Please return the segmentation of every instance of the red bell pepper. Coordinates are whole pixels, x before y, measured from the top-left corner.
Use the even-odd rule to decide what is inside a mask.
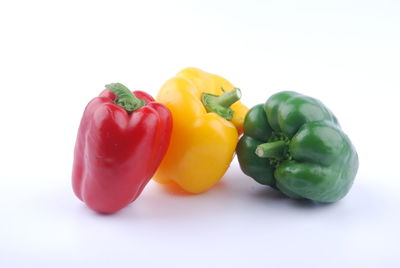
[[[79,128],[75,147],[72,180],[73,189],[77,197],[87,204],[93,210],[100,213],[113,213],[124,207],[135,200],[140,194],[145,186],[152,177],[166,152],[169,144],[172,126],[172,117],[167,107],[154,101],[152,97],[144,92],[136,91],[132,92],[121,84],[115,83],[106,86],[105,90],[88,104],[84,112]]]

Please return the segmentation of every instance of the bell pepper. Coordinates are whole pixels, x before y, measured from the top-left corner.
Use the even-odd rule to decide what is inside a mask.
[[[358,158],[357,153],[347,135],[342,131],[337,119],[321,102],[315,99],[298,93],[285,91],[275,94],[268,99],[265,104],[259,104],[252,108],[246,116],[244,124],[244,133],[239,142],[236,150],[240,166],[243,172],[258,182],[276,188],[286,195],[292,198],[302,198],[322,202],[334,202],[344,197],[351,188],[358,169]]]
[[[154,180],[163,184],[172,184],[189,193],[200,193],[206,191],[221,179],[232,161],[240,132],[242,131],[244,118],[248,109],[238,101],[240,97],[240,90],[234,87],[230,82],[219,76],[194,68],[186,68],[164,84],[160,90],[156,99],[168,107],[174,119],[170,145],[165,157],[154,176]]]
[[[155,172],[167,149],[170,139],[172,120],[169,110],[163,105],[154,101],[150,95],[140,91],[132,92],[120,83],[108,84],[105,90],[88,104],[84,112],[79,128],[75,147],[72,180],[73,189],[77,197],[84,202],[90,208],[99,213],[114,213],[136,199]]]

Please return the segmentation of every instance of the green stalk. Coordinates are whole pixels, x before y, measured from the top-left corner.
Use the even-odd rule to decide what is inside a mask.
[[[270,142],[258,145],[255,152],[258,157],[262,158],[271,158],[276,159],[278,160],[283,159],[287,149],[287,145],[285,141],[279,140],[281,141],[278,141]]]
[[[114,103],[120,106],[125,109],[128,113],[130,113],[140,108],[145,105],[145,101],[136,97],[127,87],[120,83],[110,83],[112,84],[108,84],[104,87],[109,90],[116,95],[116,99],[115,99]]]
[[[241,96],[241,92],[239,88],[234,88],[233,90],[226,92],[223,94],[219,96],[211,94],[205,93],[202,94],[202,102],[208,112],[213,112],[228,120],[231,120],[234,112],[233,111],[230,107],[232,104],[239,100]]]

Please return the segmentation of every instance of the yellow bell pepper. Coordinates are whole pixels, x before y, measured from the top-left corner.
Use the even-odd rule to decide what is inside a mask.
[[[239,136],[242,132],[244,119],[248,109],[238,101],[240,97],[240,90],[234,87],[230,82],[219,76],[205,72],[196,68],[186,68],[164,84],[157,95],[157,101],[167,106],[173,115],[173,129],[169,148],[154,177],[155,181],[164,184],[176,183],[181,188],[190,193],[200,193],[206,191],[221,179],[232,161]]]

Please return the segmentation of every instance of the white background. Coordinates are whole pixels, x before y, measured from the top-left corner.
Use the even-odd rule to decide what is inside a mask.
[[[163,1],[0,1],[0,87],[2,99],[0,106],[0,267],[154,267],[400,267],[400,215],[399,135],[400,45],[400,1],[392,1]],[[221,182],[205,194],[193,196],[171,193],[151,181],[136,202],[114,215],[100,216],[91,211],[73,195],[70,182],[73,148],[79,121],[86,103],[103,89],[106,83],[120,81],[134,90],[143,90],[155,95],[162,83],[186,66],[194,66],[223,76],[242,89],[242,101],[250,107],[265,100],[279,90],[294,90],[320,99],[337,115],[344,130],[352,140],[359,153],[360,169],[351,192],[340,202],[329,205],[317,205],[288,199],[242,174],[235,159]]]

